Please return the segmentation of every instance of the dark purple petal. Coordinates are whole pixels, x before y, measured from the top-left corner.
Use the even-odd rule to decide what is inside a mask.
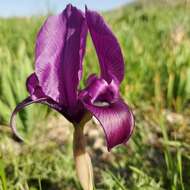
[[[79,96],[82,97],[87,93],[90,98],[91,103],[102,101],[106,101],[111,103],[112,102],[117,101],[119,97],[119,89],[118,85],[115,80],[112,80],[109,85],[103,78],[99,78],[95,75],[91,75],[87,80],[87,87],[79,93]]]
[[[87,79],[86,84],[87,86],[91,85],[94,81],[96,81],[98,78],[96,74],[91,74]]]
[[[86,40],[87,30],[86,22],[83,13],[79,10],[71,5],[68,5],[64,11],[60,14],[56,16],[51,16],[48,18],[38,34],[36,44],[36,57],[35,55],[36,64],[35,71],[41,87],[43,92],[48,96],[52,98],[56,102],[65,106],[74,107],[77,102],[77,88],[82,72],[82,61],[84,56]]]
[[[107,91],[108,84],[107,83],[104,79],[97,79],[93,81],[92,80],[89,86],[86,86],[88,87],[84,90],[88,92],[88,94],[91,98],[91,102],[94,102],[99,96]]]
[[[118,42],[116,38],[112,32],[104,21],[104,20],[98,13],[94,11],[90,11],[86,9],[86,15],[87,23],[97,54],[99,59],[101,70],[101,75],[109,84],[113,78],[114,76],[120,83],[123,79],[124,75],[124,62],[121,50]]]
[[[61,106],[56,102],[50,98],[48,97],[42,97],[40,98],[32,99],[32,97],[27,97],[27,98],[17,105],[13,112],[11,116],[10,122],[10,126],[13,132],[15,138],[19,141],[23,141],[23,138],[17,133],[16,126],[16,114],[27,106],[34,103],[39,103],[47,105],[51,108],[59,112],[60,113],[70,121],[73,122],[73,115],[70,115],[68,112],[66,107],[62,106]],[[81,112],[77,115],[76,115],[74,119],[77,121],[81,119],[84,113],[84,108],[83,110],[81,106]]]
[[[16,126],[16,114],[27,106],[34,103],[39,103],[47,105],[51,108],[55,110],[61,114],[68,120],[71,122],[74,122],[79,123],[83,117],[85,113],[86,109],[85,111],[83,104],[80,102],[77,103],[77,109],[72,112],[69,112],[68,108],[64,106],[59,104],[49,97],[45,96],[45,95],[39,98],[40,97],[36,94],[39,89],[40,92],[38,93],[41,93],[41,91],[37,86],[32,95],[33,96],[28,97],[18,104],[14,110],[11,116],[10,122],[10,126],[13,132],[14,136],[17,141],[23,141],[23,138],[17,133]],[[28,82],[30,83],[29,80]]]
[[[35,73],[33,73],[27,78],[26,82],[26,86],[27,90],[30,94],[33,94],[35,90],[36,86],[40,85],[39,84],[38,78],[37,77]]]
[[[33,100],[29,97],[27,98],[17,105],[13,112],[11,116],[10,122],[10,126],[16,139],[16,140],[21,141],[23,141],[23,139],[18,133],[16,129],[16,114],[24,108],[29,105],[34,103],[38,103],[46,100],[48,98],[44,98]]]
[[[103,104],[98,106],[97,104],[93,104],[88,100],[90,99],[84,97],[83,102],[84,105],[86,109],[90,112],[97,118],[104,130],[107,142],[108,150],[109,150],[115,146],[124,143],[126,143],[131,135],[134,127],[134,117],[130,109],[129,108],[121,99],[116,102],[112,103]]]
[[[35,100],[41,98],[47,97],[42,90],[43,89],[39,86],[39,82],[37,77],[35,73],[33,73],[27,78],[26,85],[27,89],[30,94],[32,100]]]

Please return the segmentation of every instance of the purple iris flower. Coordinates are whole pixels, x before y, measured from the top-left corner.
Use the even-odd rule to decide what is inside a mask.
[[[59,112],[73,124],[80,123],[87,113],[89,113],[97,118],[103,128],[107,142],[108,150],[117,145],[122,143],[126,143],[132,133],[134,126],[134,117],[131,110],[121,98],[119,92],[119,87],[124,75],[124,62],[121,50],[118,41],[101,16],[97,12],[86,9],[85,14],[81,11],[69,4],[61,14],[55,16],[51,16],[47,19],[37,35],[35,51],[35,71],[28,78],[26,82],[27,89],[30,95],[16,107],[12,115],[10,125],[15,135],[18,139],[22,140],[16,130],[15,119],[16,113],[28,105],[35,103],[40,103],[45,104]],[[85,54],[86,40],[88,30],[89,32],[98,57],[101,71],[100,75],[91,74],[86,81],[86,88],[79,90],[79,83],[82,77],[83,58]]]

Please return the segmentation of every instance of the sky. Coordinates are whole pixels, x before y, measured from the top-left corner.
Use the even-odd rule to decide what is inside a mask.
[[[81,9],[84,9],[85,4],[87,5],[89,9],[92,9],[102,11],[109,10],[130,2],[134,0],[0,0],[0,17],[24,16],[38,15],[42,15],[48,13],[48,9],[54,12],[59,12],[64,9],[67,4],[70,3],[76,6]]]

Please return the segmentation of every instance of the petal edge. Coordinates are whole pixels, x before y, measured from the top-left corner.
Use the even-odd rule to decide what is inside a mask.
[[[116,102],[110,104],[110,105],[102,107],[92,105],[90,101],[83,101],[83,103],[86,109],[94,115],[100,123],[104,131],[106,138],[108,150],[109,151],[115,146],[122,144],[127,142],[131,135],[134,127],[134,117],[132,112],[128,106],[128,105],[123,102],[121,99]]]

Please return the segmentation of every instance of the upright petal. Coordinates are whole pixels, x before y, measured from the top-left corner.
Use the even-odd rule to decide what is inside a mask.
[[[131,136],[134,126],[134,117],[130,109],[129,108],[121,99],[116,102],[101,106],[97,106],[97,104],[93,104],[87,99],[89,98],[83,98],[83,103],[86,109],[90,112],[98,119],[104,131],[106,137],[108,149],[109,150],[115,146],[120,144],[122,143],[126,143],[130,136]]]
[[[86,22],[84,16],[81,11],[69,4],[64,11],[60,14],[56,16],[50,16],[46,21],[39,32],[37,37],[35,54],[36,52],[35,60],[36,64],[35,71],[41,87],[43,92],[50,97],[55,101],[62,105],[72,107],[76,105],[77,99],[77,87],[81,76],[82,70],[82,61],[84,56],[86,40],[87,30]]]
[[[86,9],[86,17],[87,23],[92,39],[94,45],[97,53],[100,64],[101,70],[101,77],[103,77],[107,82],[111,82],[114,76],[120,83],[123,79],[124,75],[124,62],[121,50],[118,42],[116,38],[101,16],[96,12],[94,11],[90,11]]]

